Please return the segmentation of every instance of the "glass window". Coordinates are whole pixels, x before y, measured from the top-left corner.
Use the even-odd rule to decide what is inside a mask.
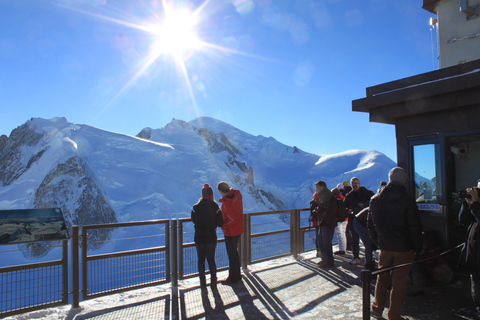
[[[440,157],[439,154],[439,144],[427,144],[425,145],[418,145],[413,147],[414,164],[415,194],[417,203],[440,203],[441,192],[441,188],[440,184],[441,182],[439,162]]]

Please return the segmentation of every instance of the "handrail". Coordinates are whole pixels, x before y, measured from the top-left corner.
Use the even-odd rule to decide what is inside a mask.
[[[371,283],[372,275],[377,275],[381,273],[387,272],[406,266],[424,262],[430,260],[437,258],[446,254],[464,245],[466,243],[462,243],[441,253],[435,256],[430,257],[417,261],[396,265],[390,267],[380,268],[374,271],[367,269],[362,269],[361,273],[362,289],[362,298],[363,302],[362,307],[362,311],[363,319],[366,320],[370,319],[370,297]]]

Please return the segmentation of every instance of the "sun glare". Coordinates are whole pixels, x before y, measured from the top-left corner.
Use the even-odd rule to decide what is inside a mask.
[[[190,49],[196,49],[200,44],[195,32],[195,24],[196,26],[195,16],[187,9],[170,12],[163,22],[154,33],[157,37],[156,41],[152,44],[152,50],[159,54],[164,53],[180,54],[184,51]]]

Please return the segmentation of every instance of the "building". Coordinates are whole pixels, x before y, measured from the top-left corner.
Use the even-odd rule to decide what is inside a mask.
[[[457,215],[460,204],[457,195],[458,190],[477,185],[480,175],[480,0],[423,0],[423,9],[436,14],[437,19],[431,19],[431,24],[437,27],[439,62],[440,69],[367,88],[365,98],[352,101],[352,111],[368,112],[370,121],[395,125],[398,165],[406,169],[409,175],[409,192],[416,197],[417,204],[421,212],[424,229],[436,232],[442,247],[450,247],[464,240],[458,229]]]

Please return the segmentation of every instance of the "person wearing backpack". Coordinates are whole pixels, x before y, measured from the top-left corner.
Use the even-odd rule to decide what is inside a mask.
[[[338,250],[333,253],[339,255],[344,255],[346,252],[347,239],[346,236],[346,229],[348,222],[348,211],[343,201],[344,197],[338,187],[331,190],[335,197],[337,213],[337,224],[335,228],[335,233],[337,237],[338,241]],[[342,184],[338,185],[343,188]]]
[[[315,183],[316,193],[318,196],[318,204],[317,211],[319,215],[318,220],[318,239],[320,250],[321,260],[319,263],[320,267],[325,268],[334,268],[334,261],[332,243],[333,235],[337,220],[336,213],[335,198],[331,191],[327,187],[326,183],[323,181],[319,181]]]
[[[315,241],[316,255],[317,257],[321,257],[320,251],[319,234],[319,225],[318,220],[319,216],[318,207],[319,195],[316,191],[312,196],[312,200],[310,202],[310,213],[309,222],[312,224],[310,225],[315,227]]]

